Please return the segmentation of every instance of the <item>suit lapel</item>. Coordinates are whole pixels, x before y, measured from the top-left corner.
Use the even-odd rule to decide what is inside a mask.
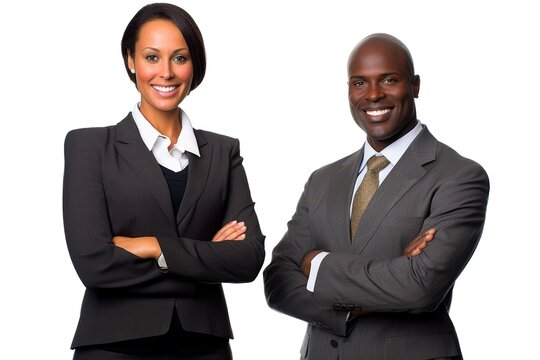
[[[437,145],[437,141],[429,132],[425,126],[422,131],[413,142],[377,190],[364,213],[359,225],[359,230],[353,240],[353,246],[357,254],[361,253],[370,241],[385,217],[394,206],[412,186],[420,180],[427,172],[423,165],[435,160]]]
[[[209,171],[212,159],[212,144],[208,143],[202,132],[194,130],[200,154],[200,158],[188,152],[189,164],[189,168],[188,179],[184,196],[177,215],[176,218],[176,223],[179,225],[192,207],[194,206],[201,194],[207,183]]]
[[[328,208],[329,220],[337,222],[332,224],[332,228],[337,230],[336,238],[341,240],[338,245],[349,249],[351,236],[350,223],[350,209],[352,198],[352,194],[360,165],[363,158],[363,148],[345,160],[338,172],[333,175],[329,191],[328,202]]]
[[[169,188],[161,170],[151,151],[149,151],[142,139],[130,112],[128,116],[117,125],[117,140],[115,143],[117,149],[120,154],[148,188],[156,199],[163,212],[171,223],[175,223],[174,219],[173,208]]]

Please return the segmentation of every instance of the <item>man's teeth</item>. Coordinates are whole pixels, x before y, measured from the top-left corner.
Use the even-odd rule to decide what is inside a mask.
[[[371,116],[377,116],[385,114],[391,111],[390,109],[384,109],[382,110],[370,110],[366,111],[367,114]]]
[[[178,86],[168,86],[170,87],[155,86],[154,84],[153,88],[160,92],[170,92],[174,91],[177,87]]]

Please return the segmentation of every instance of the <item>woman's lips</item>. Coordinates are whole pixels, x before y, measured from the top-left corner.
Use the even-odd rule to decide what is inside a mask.
[[[170,97],[175,96],[180,86],[176,85],[171,86],[151,85],[152,89],[159,95],[163,97]]]

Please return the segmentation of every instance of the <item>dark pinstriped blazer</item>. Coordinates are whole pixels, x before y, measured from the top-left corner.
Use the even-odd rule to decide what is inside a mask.
[[[265,271],[265,289],[269,306],[309,323],[302,350],[302,358],[328,360],[388,359],[413,360],[460,356],[461,352],[455,330],[448,314],[454,282],[472,255],[482,233],[489,191],[488,177],[480,165],[463,157],[434,138],[425,126],[378,189],[363,215],[356,236],[351,242],[349,212],[354,185],[364,149],[314,172],[308,181],[286,234],[274,250],[272,261]],[[325,249],[331,253],[321,262],[314,293],[306,290],[306,279],[300,270],[302,258],[312,249]],[[409,258],[402,256],[404,249],[421,231],[432,227],[437,229],[436,236],[420,255]],[[350,310],[363,310],[370,314],[346,321]]]
[[[200,150],[200,158],[189,154],[189,175],[185,195],[179,210],[175,217],[167,184],[155,159],[145,146],[130,113],[126,118],[115,126],[75,130],[68,133],[65,143],[65,165],[63,202],[65,231],[68,248],[75,268],[86,288],[79,321],[72,347],[121,341],[164,334],[168,330],[174,307],[176,307],[183,329],[232,339],[232,334],[221,282],[248,282],[255,279],[264,261],[264,237],[261,233],[239,151],[238,140],[200,130],[194,130]],[[168,264],[168,271],[160,271],[154,260],[142,259],[112,244],[112,237],[118,235],[133,237],[156,235]],[[247,222],[247,240],[213,243],[209,241],[225,222],[235,220]]]

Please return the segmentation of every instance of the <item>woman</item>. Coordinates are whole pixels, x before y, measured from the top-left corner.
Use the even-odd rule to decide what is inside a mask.
[[[122,52],[126,69],[141,95],[140,101],[126,118],[114,126],[74,130],[67,135],[65,145],[64,220],[67,243],[73,263],[86,289],[77,330],[72,344],[75,359],[232,359],[228,342],[232,335],[221,282],[247,282],[255,280],[264,260],[264,237],[261,233],[239,152],[239,142],[235,139],[192,128],[189,118],[178,106],[187,95],[201,83],[205,72],[205,51],[201,34],[193,19],[183,10],[171,4],[151,4],[142,8],[127,26],[122,41]]]

